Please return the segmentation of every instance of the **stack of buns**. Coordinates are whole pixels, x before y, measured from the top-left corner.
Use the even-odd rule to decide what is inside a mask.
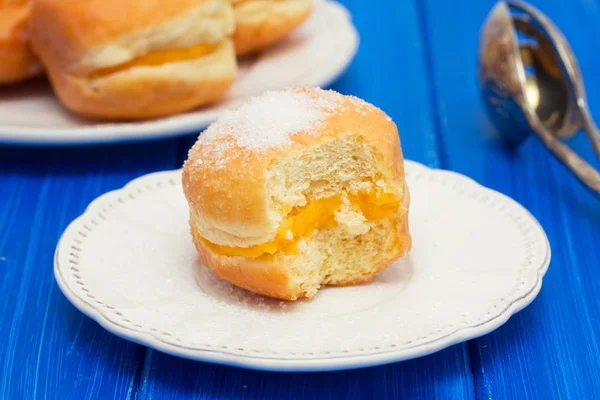
[[[84,116],[98,119],[131,120],[159,117],[187,111],[216,101],[224,97],[235,80],[237,72],[237,56],[255,53],[285,38],[310,15],[313,0],[11,0],[0,0],[0,84],[10,84],[38,75],[45,71],[58,98],[69,110]]]
[[[202,260],[201,268],[207,267],[220,277],[240,287],[262,295],[288,300],[313,297],[323,285],[348,285],[367,281],[409,251],[412,243],[408,225],[409,192],[405,181],[403,156],[396,126],[383,111],[357,98],[315,88],[293,88],[260,95],[224,113],[202,133],[190,151],[183,168],[182,185],[189,206],[192,239]]]

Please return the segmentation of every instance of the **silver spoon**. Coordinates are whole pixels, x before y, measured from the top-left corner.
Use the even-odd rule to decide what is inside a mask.
[[[479,52],[479,66],[478,77],[484,103],[491,119],[502,134],[513,144],[519,144],[534,132],[555,156],[559,159],[588,187],[600,196],[600,174],[560,140],[574,135],[581,130],[585,132],[600,160],[600,134],[589,112],[581,74],[576,59],[565,38],[549,19],[534,7],[519,1],[501,1],[492,9],[482,29]]]

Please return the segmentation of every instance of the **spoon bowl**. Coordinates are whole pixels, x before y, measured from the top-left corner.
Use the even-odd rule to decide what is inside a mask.
[[[512,14],[520,49],[522,65],[524,69],[526,82],[526,100],[546,129],[556,137],[564,138],[573,136],[582,129],[583,124],[579,100],[586,100],[581,75],[576,58],[565,39],[556,26],[539,11],[523,3],[508,2]]]
[[[500,2],[491,11],[483,27],[480,44],[478,78],[484,104],[492,121],[499,131],[510,144],[518,145],[534,132],[528,121],[526,112],[529,107],[524,90],[524,74],[516,32],[507,2]]]

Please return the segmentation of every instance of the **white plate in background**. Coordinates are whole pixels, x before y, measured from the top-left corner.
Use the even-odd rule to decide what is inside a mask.
[[[0,143],[47,145],[91,145],[101,143],[113,143],[171,137],[202,131],[224,109],[250,96],[259,94],[266,90],[301,85],[307,85],[325,87],[336,79],[346,68],[355,56],[359,41],[358,34],[351,21],[351,16],[343,6],[333,1],[315,0],[312,16],[287,39],[257,56],[240,61],[238,78],[225,99],[217,104],[186,113],[142,122],[99,122],[83,119],[69,112],[61,105],[44,78],[12,87],[0,88]]]

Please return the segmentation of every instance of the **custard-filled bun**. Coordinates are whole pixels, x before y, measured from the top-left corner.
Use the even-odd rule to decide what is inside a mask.
[[[234,10],[236,21],[236,28],[234,36],[234,42],[237,55],[245,55],[257,52],[285,38],[307,19],[312,10],[312,0],[231,0]]]
[[[190,222],[192,238],[203,264],[223,279],[255,293],[290,300],[314,296],[323,285],[348,285],[367,281],[409,251],[411,244],[408,222],[409,192],[405,182],[403,155],[396,126],[384,112],[360,99],[314,88],[295,88],[266,93],[222,114],[200,137],[189,153],[183,169],[183,189],[190,208]]]
[[[156,117],[182,112],[214,101],[223,97],[235,79],[237,67],[231,36],[235,28],[233,12],[229,0],[36,0],[32,5],[31,30],[34,49],[42,59],[56,93],[64,105],[72,111],[89,117],[109,119],[138,119]]]

